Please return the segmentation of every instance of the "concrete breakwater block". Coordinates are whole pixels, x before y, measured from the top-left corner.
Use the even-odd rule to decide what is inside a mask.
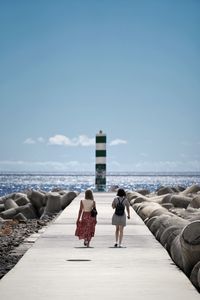
[[[187,223],[188,222],[182,222],[177,219],[179,218],[174,217],[173,214],[169,215],[165,214],[163,215],[157,216],[157,217],[153,223],[151,224],[149,228],[152,233],[156,236],[157,240],[161,241],[160,240],[162,235],[165,230],[169,227],[173,225],[180,226],[183,228]],[[183,224],[180,224],[181,223]]]
[[[145,221],[146,226],[149,228],[150,231],[150,228],[154,221],[157,220],[158,216],[155,216],[150,219],[148,217]]]
[[[191,222],[195,221],[200,220],[200,211],[198,208],[198,212],[194,213],[193,216],[190,217],[190,222]]]
[[[39,213],[40,219],[44,213],[45,209],[45,206],[44,206],[40,208]]]
[[[153,211],[156,211],[154,210],[162,208],[160,204],[152,202],[145,202],[143,203],[138,204],[137,208],[137,212],[140,217],[141,217],[143,221],[144,220],[147,218],[149,218]],[[134,205],[135,207],[135,204]]]
[[[4,211],[5,209],[5,205],[4,204],[0,204],[0,212]]]
[[[133,191],[127,191],[126,195],[129,202],[133,199],[137,198],[138,197],[142,196],[139,192]]]
[[[173,241],[170,248],[170,255],[175,264],[182,270],[184,271],[183,266],[183,261],[182,250],[180,242],[180,233]]]
[[[46,195],[42,193],[41,192],[36,190],[32,190],[29,194],[29,196],[28,196],[30,200],[30,201],[35,208],[39,211],[41,207],[45,205],[46,204],[46,200],[45,199]]]
[[[188,207],[190,208],[194,208],[199,209],[200,207],[200,195],[199,195],[195,197],[191,200],[191,201]]]
[[[17,213],[19,213],[23,214],[23,216],[27,219],[33,219],[37,218],[37,216],[34,208],[32,204],[30,203],[27,204],[23,206],[19,206],[17,209]]]
[[[149,216],[149,218],[151,218],[155,216],[166,215],[170,215],[171,214],[166,208],[162,207],[161,207],[159,208],[158,208],[152,211],[152,212]]]
[[[4,219],[10,219],[14,218],[14,217],[17,213],[17,209],[15,208],[11,208],[9,209],[8,209],[0,213],[0,216]]]
[[[172,209],[174,206],[172,203],[163,203],[162,206],[163,207],[167,209],[168,210]]]
[[[18,206],[14,200],[12,199],[6,199],[4,204],[5,208],[5,210],[12,208],[18,208]]]
[[[22,206],[27,204],[31,202],[30,201],[27,196],[20,196],[22,197],[18,197],[15,201],[15,202],[18,206]]]
[[[63,209],[70,204],[77,195],[77,192],[69,191],[59,190],[59,192],[46,192],[38,190],[28,190],[27,194],[23,193],[14,193],[4,196],[0,198],[0,216],[4,219],[12,219],[23,220],[39,218],[43,216],[50,216],[59,212]]]
[[[173,195],[171,198],[170,202],[175,206],[173,207],[187,208],[190,203],[192,199],[192,198],[180,195]]]
[[[182,249],[183,257],[183,262],[184,272],[189,276],[193,268],[198,261],[200,261],[200,219],[199,221],[195,221],[188,224],[183,230],[180,236],[180,241]]]
[[[28,195],[24,193],[15,192],[17,193],[13,193],[5,195],[1,197],[0,198],[0,203],[6,203],[4,202],[8,199],[12,199],[15,200],[19,198],[19,197],[26,196]]]
[[[6,199],[10,199],[8,198],[12,199],[13,194],[10,194],[0,197],[0,204],[4,204]]]
[[[59,193],[55,192],[49,192],[51,193],[47,193],[47,204],[44,211],[44,215],[49,215],[57,213],[61,211],[62,210],[61,203],[61,195]]]
[[[135,191],[144,196],[145,196],[151,193],[150,192],[148,189],[142,189]]]
[[[130,200],[130,205],[132,205],[137,203],[146,202],[144,201],[148,201],[150,200],[146,197],[144,196],[141,196],[134,198]]]
[[[161,202],[162,205],[167,203],[171,203],[171,200],[172,194],[168,194],[164,196]]]
[[[169,226],[171,218],[172,218],[172,216],[165,214],[164,215],[156,216],[157,217],[154,222],[153,222],[149,228],[152,233],[154,234],[157,239],[158,239],[158,232],[161,234],[159,234],[161,237],[162,232]]]
[[[200,273],[200,261],[193,267],[190,277],[190,279],[193,284],[197,289],[200,293],[200,275],[199,277]]]
[[[184,195],[192,194],[196,193],[200,191],[200,185],[195,184],[185,189],[182,193]]]
[[[12,196],[13,200],[15,200],[15,201],[19,198],[23,197],[27,197],[27,193],[15,192],[17,193],[13,193]]]
[[[171,203],[174,207],[187,208],[190,203],[191,203],[192,199],[193,198],[183,195],[181,193],[176,195],[175,194],[171,195],[172,194],[167,194],[167,195],[163,197],[161,204],[162,202],[162,204]]]
[[[163,246],[169,253],[171,245],[173,241],[181,232],[183,228],[183,226],[179,225],[171,225],[165,229],[161,235],[160,240],[160,242]]]
[[[190,223],[186,226],[184,228],[180,234],[176,237],[172,243],[170,250],[170,253],[172,258],[177,265],[184,271],[187,276],[190,276],[191,272],[194,267],[200,260],[200,221],[197,221]]]
[[[174,207],[170,209],[170,213],[171,212],[175,215],[176,215],[184,219],[187,219],[191,221],[191,222],[195,220],[199,220],[200,218],[200,210],[198,209],[189,208],[189,206],[187,209],[181,208],[174,208]]]
[[[19,214],[16,214],[14,218],[16,219],[14,220],[23,221],[27,221],[27,218],[21,213],[17,213]]]
[[[168,193],[173,194],[174,192],[174,190],[170,187],[162,187],[157,190],[157,195],[161,195],[170,194]]]
[[[68,206],[77,195],[75,192],[71,191],[72,192],[68,192],[65,194],[60,198],[61,208],[64,209]]]

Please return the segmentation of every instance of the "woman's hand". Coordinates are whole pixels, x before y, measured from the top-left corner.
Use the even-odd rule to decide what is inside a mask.
[[[83,209],[82,199],[80,202],[80,206],[78,215],[76,223],[77,226],[79,224],[82,213]]]

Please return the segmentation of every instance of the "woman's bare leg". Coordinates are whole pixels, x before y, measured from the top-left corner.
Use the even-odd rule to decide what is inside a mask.
[[[118,244],[119,236],[119,227],[117,224],[116,227],[115,236],[116,244]]]
[[[124,227],[125,226],[119,225],[119,247],[121,245],[123,237],[123,231]]]

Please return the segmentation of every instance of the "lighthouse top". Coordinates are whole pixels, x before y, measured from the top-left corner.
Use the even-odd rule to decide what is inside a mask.
[[[101,129],[99,132],[99,133],[96,134],[96,136],[104,136],[105,135]]]

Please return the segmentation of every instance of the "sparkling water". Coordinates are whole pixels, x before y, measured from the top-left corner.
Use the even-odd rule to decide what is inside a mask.
[[[45,173],[46,174],[36,173],[0,173],[0,196],[15,192],[22,192],[28,189],[40,189],[48,192],[54,188],[60,188],[66,190],[76,191],[80,192],[89,188],[93,190],[95,189],[95,175],[90,173],[84,174],[73,173],[69,174]],[[126,190],[148,189],[151,193],[162,186],[180,186],[187,187],[193,184],[200,184],[200,173],[172,173],[168,174],[160,173],[112,173],[107,174],[107,184],[106,186],[107,190],[111,190],[114,185],[125,189]]]

